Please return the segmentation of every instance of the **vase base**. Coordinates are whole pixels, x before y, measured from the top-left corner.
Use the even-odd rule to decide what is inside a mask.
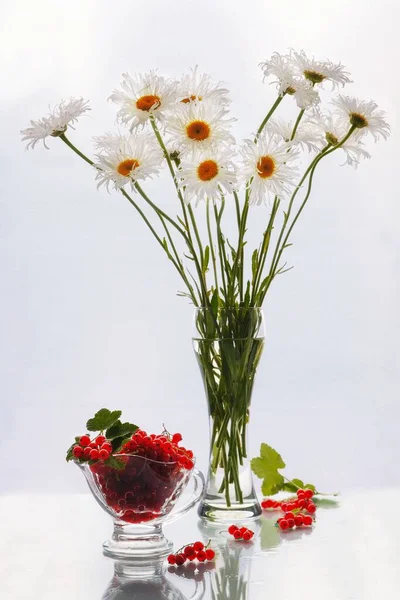
[[[198,514],[200,518],[212,521],[231,522],[243,521],[257,518],[262,514],[262,510],[258,500],[254,499],[240,503],[234,503],[230,506],[223,502],[205,497],[201,502],[198,509]]]

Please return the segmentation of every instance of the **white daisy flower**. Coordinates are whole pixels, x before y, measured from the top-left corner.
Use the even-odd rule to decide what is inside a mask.
[[[31,120],[29,127],[21,131],[22,141],[28,141],[27,148],[34,148],[39,141],[43,141],[44,146],[48,149],[46,142],[46,137],[57,137],[66,132],[68,126],[72,127],[81,115],[90,110],[89,103],[81,98],[72,98],[67,101],[62,101],[49,112],[48,116],[38,119],[37,121]]]
[[[278,94],[281,96],[288,94],[294,96],[300,109],[306,109],[310,107],[315,106],[321,101],[318,93],[311,82],[299,77],[295,77],[295,71],[288,55],[283,56],[275,52],[270,60],[259,64],[264,74],[264,79],[271,76],[275,78],[273,82],[277,84]]]
[[[152,115],[161,121],[165,118],[165,113],[176,101],[176,86],[171,82],[167,81],[162,77],[158,75],[153,71],[143,74],[137,74],[132,77],[126,73],[123,74],[123,80],[121,83],[122,91],[118,90],[114,91],[110,98],[115,103],[120,106],[117,114],[118,120],[122,123],[131,123],[131,131],[139,126],[143,126],[150,117]]]
[[[118,190],[128,183],[132,185],[138,180],[145,179],[158,173],[163,159],[163,154],[153,136],[149,134],[125,135],[106,134],[95,139],[96,146],[100,153],[96,155],[97,161],[94,166],[97,170],[96,178],[99,182],[98,187],[104,184],[109,192],[110,183]]]
[[[215,101],[221,105],[226,105],[230,104],[230,100],[228,97],[229,91],[226,89],[221,87],[221,82],[216,84],[212,82],[211,77],[207,74],[201,74],[197,72],[198,67],[197,66],[182,77],[181,81],[178,83],[177,96],[178,101],[186,104],[194,101],[211,100]]]
[[[307,149],[309,152],[314,151],[319,151],[322,144],[323,135],[321,131],[312,120],[302,121],[301,122],[296,131],[295,137],[292,141],[291,138],[293,133],[294,125],[293,121],[285,121],[280,118],[270,119],[266,127],[266,128],[269,133],[276,136],[278,140],[286,142],[291,142],[293,146],[298,146],[303,150]]]
[[[376,141],[381,137],[387,139],[390,134],[390,127],[385,118],[385,112],[377,109],[377,104],[372,101],[364,101],[347,96],[340,95],[331,102],[336,106],[336,110],[339,122],[348,130],[350,126],[356,127],[355,135],[356,139],[362,137],[370,132]]]
[[[326,81],[330,81],[332,85],[332,90],[340,85],[342,86],[353,81],[349,78],[349,74],[341,63],[333,63],[327,60],[323,61],[318,61],[313,58],[308,58],[304,51],[296,52],[292,50],[290,54],[290,61],[296,72],[302,75],[313,84],[321,84]]]
[[[232,123],[236,120],[232,118],[225,118],[227,113],[225,109],[215,102],[209,101],[202,102],[192,102],[187,105],[183,105],[177,106],[173,115],[168,119],[167,128],[171,136],[170,142],[172,146],[188,150],[201,149],[209,148],[211,146],[235,143],[235,139],[229,132]]]
[[[197,207],[198,201],[204,201],[208,199],[214,203],[221,198],[221,188],[228,193],[232,192],[236,183],[236,175],[234,165],[232,161],[233,153],[226,150],[217,150],[211,149],[201,151],[195,150],[191,155],[184,158],[181,163],[179,173],[180,181],[179,185],[183,190],[185,203],[189,203],[195,199]]]
[[[267,131],[258,140],[256,144],[250,140],[246,140],[241,151],[243,159],[242,168],[242,177],[250,190],[249,203],[259,205],[276,196],[281,197],[287,196],[295,184],[294,180],[298,173],[298,169],[294,165],[297,159],[298,151],[289,144],[277,141],[274,135],[270,135]],[[287,152],[290,147],[291,152]]]
[[[326,142],[332,145],[337,145],[345,136],[348,133],[349,127],[334,119],[332,114],[328,113],[321,113],[315,117],[315,123],[316,125],[324,135]],[[355,168],[359,165],[360,159],[368,159],[372,157],[365,149],[363,142],[358,137],[351,136],[339,149],[343,150],[346,156],[345,164],[352,166]]]

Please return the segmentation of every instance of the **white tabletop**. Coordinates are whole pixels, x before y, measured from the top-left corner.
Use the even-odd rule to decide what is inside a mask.
[[[270,515],[263,516],[257,525],[257,535],[254,542],[246,544],[226,540],[223,526],[211,527],[199,522],[195,510],[164,529],[176,548],[192,541],[213,537],[218,556],[215,569],[191,579],[166,571],[164,581],[150,585],[114,577],[113,562],[103,556],[101,544],[112,533],[112,523],[89,495],[0,496],[0,597],[4,600],[99,600],[103,598],[119,600],[182,600],[193,597],[206,600],[321,600],[388,600],[399,597],[400,583],[400,490],[391,489],[344,494],[337,507],[320,507],[317,514],[317,522],[313,530],[280,532],[273,526],[274,518]]]

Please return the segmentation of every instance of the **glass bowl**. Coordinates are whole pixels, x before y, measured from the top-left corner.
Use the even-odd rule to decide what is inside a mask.
[[[177,462],[160,462],[138,455],[121,454],[116,457],[119,463],[118,468],[108,466],[100,461],[92,464],[76,462],[86,479],[92,493],[97,502],[114,520],[114,530],[112,538],[103,544],[104,553],[112,558],[121,559],[129,558],[145,560],[168,556],[172,548],[172,543],[165,538],[162,529],[163,525],[178,519],[197,503],[204,490],[204,477],[196,468],[188,469],[183,467]],[[179,510],[172,511],[191,478],[193,478],[194,488],[192,495]]]

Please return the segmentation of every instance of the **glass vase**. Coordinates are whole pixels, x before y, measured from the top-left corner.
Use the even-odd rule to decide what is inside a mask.
[[[256,373],[264,345],[264,323],[262,311],[257,308],[209,309],[199,309],[195,310],[193,344],[204,384],[210,420],[210,460],[206,488],[198,510],[200,517],[216,520],[233,521],[258,517],[262,513],[254,488],[248,453],[248,434],[251,400]]]

